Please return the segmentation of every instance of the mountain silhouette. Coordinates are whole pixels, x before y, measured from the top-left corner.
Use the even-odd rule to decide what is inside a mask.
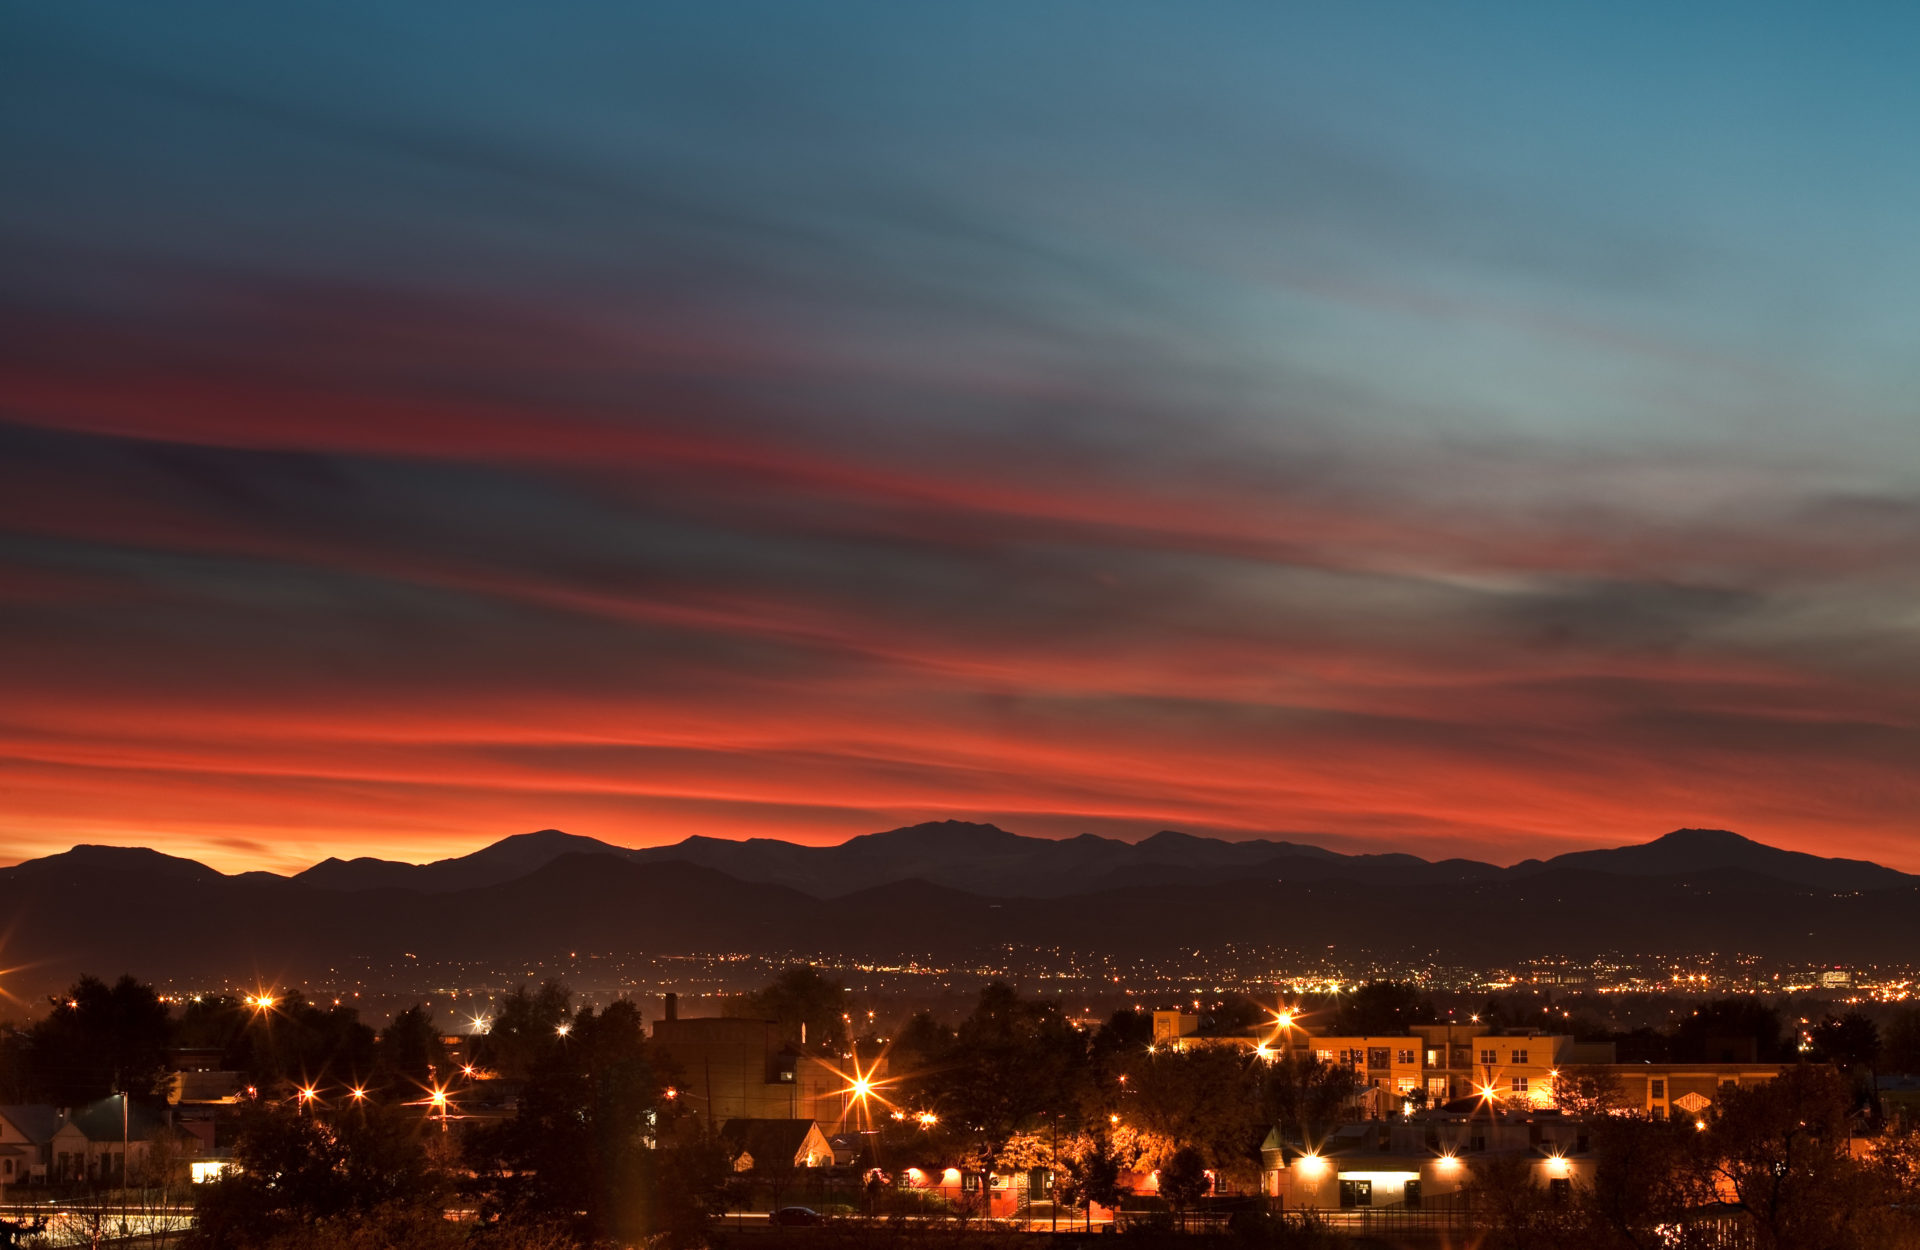
[[[837,846],[695,838],[667,847],[627,849],[552,830],[511,837],[469,855],[420,865],[377,860],[329,860],[291,878],[258,872],[226,876],[202,864],[147,849],[86,846],[0,870],[0,914],[9,918],[7,990],[21,999],[60,989],[80,972],[193,982],[319,978],[353,960],[376,969],[409,958],[500,968],[583,950],[614,957],[716,952],[923,961],[965,968],[1011,949],[1071,949],[1154,963],[1225,945],[1308,962],[1327,956],[1504,967],[1538,957],[1735,951],[1800,963],[1905,961],[1920,940],[1920,880],[1874,864],[1780,850],[1724,831],[1681,830],[1642,845],[1585,851],[1503,868],[1470,860],[1429,861],[1405,854],[1349,855],[1285,841],[1232,842],[1167,832],[1134,844],[1089,835],[1061,840],[1024,837],[989,825],[939,822],[853,838]]]

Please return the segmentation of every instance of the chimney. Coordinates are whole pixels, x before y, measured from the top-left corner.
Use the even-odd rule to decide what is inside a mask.
[[[667,992],[663,998],[664,1021],[677,1021],[677,993]]]

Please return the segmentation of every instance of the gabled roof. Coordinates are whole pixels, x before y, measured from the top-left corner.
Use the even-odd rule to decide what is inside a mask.
[[[61,1119],[57,1108],[46,1104],[17,1104],[13,1105],[0,1105],[0,1116],[31,1141],[37,1143],[48,1143],[60,1127]]]
[[[819,1131],[816,1122],[808,1119],[759,1119],[738,1118],[726,1120],[719,1135],[730,1144],[745,1152],[760,1164],[789,1165],[804,1152],[809,1137]]]
[[[137,1103],[126,1103],[123,1117],[123,1104],[120,1097],[114,1096],[75,1110],[67,1122],[93,1142],[120,1141],[124,1135],[130,1140],[147,1141],[161,1127],[162,1121],[150,1111]]]

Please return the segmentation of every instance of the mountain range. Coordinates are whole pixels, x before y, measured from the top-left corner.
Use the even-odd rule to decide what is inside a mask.
[[[578,948],[615,955],[814,952],[851,958],[908,956],[943,964],[1007,944],[1103,952],[1132,961],[1230,944],[1483,965],[1556,955],[1738,951],[1779,959],[1860,963],[1909,960],[1920,947],[1920,879],[1873,863],[1780,850],[1725,831],[1682,829],[1647,843],[1500,866],[1465,859],[1430,861],[1406,854],[1350,855],[1283,840],[1228,841],[1168,831],[1135,843],[1088,835],[1062,840],[1026,837],[988,825],[947,821],[856,837],[835,846],[692,838],[670,846],[630,849],[551,829],[508,838],[468,855],[420,865],[373,859],[327,860],[289,878],[259,871],[234,875],[148,849],[86,846],[0,870],[0,913],[8,926],[0,960],[16,968],[0,984],[18,997],[59,988],[80,971],[174,979],[317,976],[344,963],[457,959],[502,965]]]

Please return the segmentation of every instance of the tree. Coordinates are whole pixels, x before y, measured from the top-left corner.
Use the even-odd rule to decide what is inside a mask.
[[[1433,1004],[1411,984],[1391,981],[1373,981],[1364,984],[1340,999],[1332,1031],[1342,1035],[1363,1036],[1405,1035],[1411,1025],[1431,1023],[1438,1018]]]
[[[1790,1058],[1782,1044],[1782,1024],[1778,1012],[1755,997],[1736,996],[1714,1000],[1702,1005],[1678,1023],[1673,1035],[1673,1058],[1682,1062],[1717,1062],[1738,1058],[1741,1044],[1752,1041],[1759,1062],[1783,1061]]]
[[[1811,1031],[1815,1058],[1833,1064],[1853,1078],[1870,1100],[1877,1101],[1875,1070],[1881,1050],[1879,1031],[1874,1021],[1855,1009],[1841,1017],[1825,1016]]]
[[[1161,1166],[1158,1173],[1159,1194],[1177,1211],[1184,1211],[1199,1202],[1212,1189],[1212,1180],[1207,1173],[1206,1160],[1199,1150],[1191,1146],[1184,1146],[1174,1152]]]
[[[1294,1130],[1301,1145],[1317,1145],[1344,1116],[1347,1106],[1360,1086],[1352,1069],[1322,1061],[1316,1055],[1304,1051],[1283,1056],[1266,1067],[1262,1084],[1262,1122]]]
[[[166,1072],[166,1052],[171,1033],[168,1012],[153,989],[130,976],[122,976],[112,987],[88,975],[77,982],[29,1032],[29,1060],[34,1082],[50,1100],[65,1106],[79,1106],[120,1092],[143,1098],[157,1093]]]
[[[437,1081],[443,1084],[448,1065],[447,1052],[431,1014],[424,1006],[417,1004],[397,1014],[378,1037],[378,1066],[383,1084],[391,1093],[403,1098],[415,1095],[417,1090],[429,1087]]]
[[[1240,1182],[1258,1174],[1258,1146],[1263,1135],[1261,1083],[1267,1065],[1237,1049],[1224,1046],[1194,1046],[1182,1052],[1164,1049],[1141,1057],[1133,1066],[1123,1113],[1124,1122],[1138,1134],[1143,1164],[1161,1166],[1182,1148],[1198,1149],[1206,1167]]]
[[[1712,1200],[1711,1161],[1703,1136],[1687,1121],[1657,1121],[1628,1117],[1603,1116],[1590,1121],[1594,1159],[1593,1179],[1581,1202],[1588,1244],[1596,1250],[1617,1246],[1624,1250],[1663,1250],[1672,1244],[1671,1233],[1688,1210]]]
[[[1611,1115],[1628,1104],[1619,1078],[1603,1067],[1569,1066],[1556,1071],[1552,1081],[1552,1095],[1554,1106],[1568,1115],[1590,1120]]]
[[[1797,1065],[1784,1069],[1778,1078],[1755,1086],[1726,1090],[1709,1125],[1707,1144],[1715,1151],[1715,1168],[1754,1219],[1760,1250],[1819,1250],[1846,1245],[1849,1219],[1862,1202],[1860,1169],[1854,1168],[1848,1155],[1848,1088],[1832,1068]]]
[[[1023,1000],[1011,987],[997,981],[984,989],[976,1006],[941,1052],[921,1056],[927,1066],[907,1082],[907,1092],[919,1104],[935,1109],[950,1140],[968,1155],[968,1166],[981,1173],[990,1169],[1006,1144],[1023,1125],[1048,1112],[1073,1110],[1084,1104],[1082,1085],[1087,1076],[1083,1039],[1051,1004]],[[936,1042],[936,1032],[922,1029],[918,1044]]]
[[[468,1140],[465,1158],[476,1174],[486,1219],[515,1226],[567,1225],[584,1238],[634,1241],[658,1229],[666,1213],[655,1204],[660,1174],[655,1145],[663,1130],[663,1085],[650,1063],[638,1009],[622,1000],[599,1015],[585,1007],[572,1018],[566,1036],[548,1049],[528,1078],[515,1118],[474,1133]]]
[[[252,1250],[304,1228],[328,1228],[339,1236],[369,1225],[433,1228],[445,1223],[442,1214],[452,1188],[442,1165],[422,1144],[419,1114],[400,1108],[359,1107],[328,1118],[285,1107],[253,1103],[245,1109],[234,1149],[234,1166],[216,1182],[199,1187],[195,1226],[187,1244],[197,1250]]]
[[[1077,1139],[1077,1147],[1062,1159],[1064,1174],[1061,1196],[1070,1206],[1091,1202],[1110,1209],[1118,1207],[1125,1197],[1131,1194],[1131,1188],[1121,1184],[1122,1162],[1107,1132],[1096,1132]]]
[[[1881,1059],[1883,1071],[1905,1073],[1920,1072],[1920,1008],[1908,1006],[1898,1009],[1890,1018],[1884,1036],[1883,1052]]]
[[[488,1030],[475,1041],[473,1054],[477,1063],[512,1081],[525,1079],[559,1052],[562,1043],[561,1026],[571,1024],[571,991],[561,982],[546,980],[532,993],[522,985],[503,999],[493,1014]]]
[[[787,1041],[799,1043],[804,1035],[807,1043],[842,1052],[850,1041],[846,1019],[846,990],[840,982],[828,978],[811,965],[795,964],[782,971],[768,986],[744,996],[738,1003],[730,1004],[727,1014],[778,1022]]]
[[[1484,1250],[1556,1250],[1569,1245],[1575,1215],[1570,1208],[1555,1203],[1533,1180],[1531,1160],[1523,1154],[1495,1152],[1475,1157],[1470,1178],[1463,1188],[1484,1235],[1477,1244]]]
[[[243,1003],[225,995],[189,1002],[173,1029],[175,1045],[221,1048],[226,1068],[244,1073],[257,1088],[266,1089],[283,1082],[305,1084],[329,1077],[355,1085],[373,1070],[374,1036],[352,1007],[337,1005],[324,1009],[309,1002],[298,990],[272,995],[272,1007]]]

